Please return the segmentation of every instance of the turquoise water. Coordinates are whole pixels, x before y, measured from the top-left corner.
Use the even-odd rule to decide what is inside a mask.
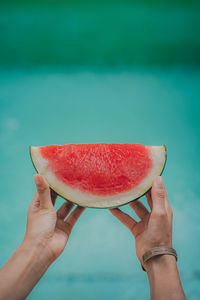
[[[184,64],[196,66],[200,64],[200,2],[196,0],[169,0],[165,1],[159,0],[115,0],[99,1],[61,0],[57,1],[51,0],[0,0],[0,65],[21,66],[49,65],[60,66],[107,66],[111,67],[124,65],[128,66],[139,65],[165,65]]]
[[[200,144],[199,123],[200,103],[200,70],[188,68],[147,68],[116,69],[112,70],[76,69],[61,70],[56,68],[23,70],[19,69],[0,69],[0,154],[1,176],[0,188],[1,192],[0,213],[0,265],[2,266],[21,242],[24,236],[27,210],[35,191],[33,180],[34,169],[29,156],[29,145],[63,144],[68,143],[125,142],[152,145],[166,144],[168,152],[168,161],[163,175],[174,212],[174,246],[179,256],[178,264],[184,288],[188,299],[193,300],[199,299],[200,291],[200,267],[198,261],[200,246],[200,224],[199,220],[200,204],[200,178],[199,173],[200,167],[199,148]],[[130,233],[107,210],[87,209],[75,226],[66,249],[59,259],[53,264],[27,299],[33,300],[44,299],[85,299],[89,300],[112,299],[120,300],[137,299],[148,299],[149,292],[146,274],[142,271],[135,254],[134,241]],[[60,197],[57,201],[57,206],[64,202]],[[126,205],[123,210],[131,212]]]

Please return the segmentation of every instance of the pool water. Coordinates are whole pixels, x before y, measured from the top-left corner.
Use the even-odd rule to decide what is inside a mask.
[[[120,143],[141,143],[147,145],[158,145],[165,144],[169,155],[163,176],[174,213],[173,241],[179,257],[178,264],[184,288],[188,299],[193,300],[199,299],[200,291],[200,267],[198,261],[200,246],[200,160],[199,151],[200,143],[199,124],[200,102],[200,70],[184,68],[152,68],[112,69],[55,69],[0,69],[0,155],[1,175],[0,188],[1,192],[0,213],[0,265],[2,266],[21,242],[24,236],[27,210],[35,191],[33,176],[35,172],[29,156],[29,145],[37,146],[50,144],[111,142]],[[61,256],[50,268],[29,296],[29,300],[48,299],[85,299],[89,300],[112,299],[120,300],[137,299],[148,299],[149,291],[146,273],[142,271],[135,254],[134,241],[128,230],[105,209],[86,209],[72,232],[68,245]],[[135,216],[127,205],[122,208]],[[65,200],[58,198],[56,208]],[[146,203],[144,196],[141,200]]]

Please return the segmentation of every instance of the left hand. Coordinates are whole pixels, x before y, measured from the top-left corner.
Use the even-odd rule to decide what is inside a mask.
[[[72,229],[78,219],[84,210],[84,208],[78,205],[69,216],[68,215],[72,209],[74,205],[73,203],[67,201],[59,208],[57,212],[55,210],[52,201],[55,202],[56,196],[54,192],[53,198],[55,199],[51,199],[50,189],[43,176],[38,174],[34,176],[37,191],[32,201],[28,210],[27,219],[27,228],[24,241],[30,245],[31,244],[37,245],[42,248],[43,255],[50,261],[53,261],[61,254],[65,247],[69,238]],[[67,217],[69,218],[65,219]]]

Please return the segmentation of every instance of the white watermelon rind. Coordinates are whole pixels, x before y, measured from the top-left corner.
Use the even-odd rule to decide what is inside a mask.
[[[36,171],[40,174],[44,176],[51,189],[55,191],[58,195],[67,200],[71,202],[84,207],[97,208],[113,208],[125,205],[140,198],[148,192],[151,188],[153,183],[157,176],[161,175],[164,169],[166,163],[167,155],[166,145],[161,146],[147,146],[151,148],[152,153],[152,158],[154,165],[149,173],[143,181],[135,188],[127,192],[119,193],[113,196],[99,196],[73,189],[67,186],[63,183],[59,181],[51,171],[47,168],[45,168],[45,160],[47,162],[41,155],[38,147],[29,146],[31,160]],[[147,183],[144,184],[145,179]],[[68,190],[66,195],[66,189]],[[87,200],[90,199],[90,201]]]

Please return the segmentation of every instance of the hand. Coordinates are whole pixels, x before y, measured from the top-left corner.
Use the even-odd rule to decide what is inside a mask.
[[[32,201],[28,210],[27,219],[27,228],[25,236],[25,243],[37,245],[42,247],[43,256],[52,262],[61,254],[65,247],[72,229],[78,219],[82,213],[84,209],[83,207],[77,206],[69,216],[68,215],[72,209],[74,205],[70,202],[66,201],[58,210],[56,213],[52,201],[55,202],[57,194],[51,193],[48,185],[45,180],[40,174],[34,176],[37,191]],[[65,218],[68,216],[67,220]]]
[[[172,210],[170,206],[163,182],[162,177],[158,177],[155,181],[153,185],[151,190],[146,195],[151,212],[149,212],[145,206],[138,200],[131,203],[130,206],[135,212],[142,221],[137,222],[131,217],[127,214],[123,212],[118,208],[110,209],[111,213],[123,223],[131,231],[135,238],[136,248],[136,253],[139,260],[141,262],[142,257],[145,252],[157,246],[164,245],[172,247]]]
[[[74,205],[67,201],[56,212],[52,202],[55,202],[57,195],[52,190],[51,192],[44,178],[40,175],[35,175],[35,180],[37,191],[28,209],[27,224],[27,228],[24,240],[22,243],[12,256],[0,271],[0,300],[18,300],[25,299],[53,261],[61,254],[65,247],[72,229],[84,209],[83,207],[77,206],[69,216],[69,213]]]

